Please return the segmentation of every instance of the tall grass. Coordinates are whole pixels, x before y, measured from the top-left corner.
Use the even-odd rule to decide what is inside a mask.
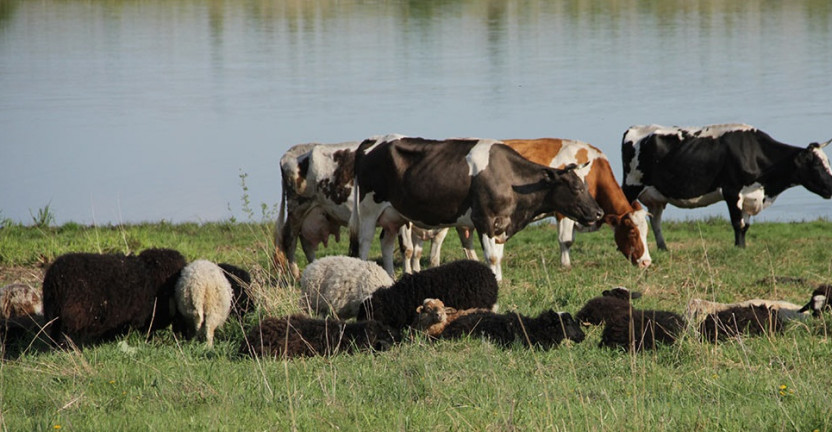
[[[234,263],[252,270],[258,311],[243,322],[228,322],[219,332],[214,350],[206,350],[201,342],[180,340],[169,330],[149,336],[134,332],[112,342],[80,350],[9,349],[0,367],[0,423],[4,430],[145,430],[150,429],[251,430],[591,430],[832,430],[830,386],[832,382],[830,325],[822,319],[790,324],[782,335],[728,341],[715,345],[701,343],[691,331],[676,344],[636,355],[597,347],[601,329],[591,327],[583,344],[569,343],[548,352],[517,346],[505,350],[480,339],[430,342],[416,334],[388,352],[279,361],[242,357],[236,354],[245,329],[263,316],[298,312],[298,289],[290,279],[275,279],[271,263],[271,223],[169,224],[165,223],[91,228],[75,225],[42,228],[6,227],[0,236],[0,284],[22,279],[36,284],[47,262],[68,251],[136,252],[149,247],[171,247],[182,251],[189,260],[201,258]],[[653,251],[654,265],[646,272],[632,267],[614,248],[611,230],[578,235],[572,249],[573,269],[560,269],[556,229],[546,225],[527,228],[507,243],[499,302],[501,310],[534,314],[546,308],[575,312],[587,300],[610,286],[622,285],[645,292],[639,306],[684,312],[686,300],[696,297],[725,301],[762,297],[805,303],[814,283],[828,282],[832,271],[832,222],[757,224],[748,233],[748,249],[734,249],[730,225],[723,220],[674,222],[664,226],[670,252]],[[444,261],[463,257],[455,237],[446,244]],[[331,244],[318,255],[345,254],[346,244]],[[378,258],[377,244],[370,256]]]

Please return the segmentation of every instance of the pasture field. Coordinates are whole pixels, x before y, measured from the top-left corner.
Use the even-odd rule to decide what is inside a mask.
[[[218,333],[214,350],[205,350],[202,342],[179,340],[170,330],[148,335],[133,332],[115,341],[82,350],[48,351],[40,344],[7,347],[0,368],[0,428],[11,431],[44,430],[601,430],[832,430],[832,347],[829,324],[821,319],[790,323],[783,334],[729,341],[715,345],[699,342],[691,331],[674,345],[635,355],[597,347],[601,328],[589,328],[584,343],[568,343],[548,352],[515,346],[507,350],[478,339],[431,342],[417,335],[386,352],[277,361],[237,356],[244,328],[263,316],[299,312],[297,287],[271,276],[271,224],[247,223],[172,224],[154,223],[94,228],[70,224],[55,228],[8,226],[0,229],[0,285],[18,281],[39,284],[45,264],[66,251],[132,252],[155,246],[179,249],[190,260],[204,258],[237,264],[251,270],[258,311],[243,322],[228,322]],[[547,308],[575,313],[589,299],[609,287],[621,285],[644,292],[636,307],[672,310],[682,314],[689,298],[736,301],[758,297],[805,303],[816,283],[832,282],[832,222],[758,223],[749,229],[746,249],[734,249],[730,224],[722,219],[664,223],[669,252],[658,252],[650,234],[653,265],[646,272],[632,267],[613,246],[611,229],[576,236],[572,270],[560,269],[556,227],[546,224],[529,227],[507,243],[499,310],[534,315]],[[445,242],[443,262],[463,257],[455,233]],[[318,254],[344,254],[348,246],[343,239]],[[380,259],[377,243],[370,256]]]

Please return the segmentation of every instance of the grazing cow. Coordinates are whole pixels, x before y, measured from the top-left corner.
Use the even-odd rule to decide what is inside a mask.
[[[354,154],[360,142],[346,142],[338,144],[300,144],[292,147],[281,157],[282,197],[279,214],[275,228],[275,244],[274,263],[278,271],[289,270],[295,278],[300,278],[300,273],[294,257],[299,236],[302,248],[309,262],[315,260],[315,252],[320,242],[326,246],[330,235],[334,235],[336,242],[340,240],[340,227],[348,225],[353,203],[352,197],[354,176],[353,166]]]
[[[728,124],[691,128],[665,127],[656,125],[631,127],[625,132],[622,142],[622,159],[624,167],[624,191],[629,201],[637,199],[647,206],[652,216],[651,223],[658,247],[666,251],[666,244],[661,231],[661,215],[667,203],[683,208],[703,207],[722,200],[726,201],[735,235],[735,246],[745,247],[745,234],[749,226],[748,216],[755,215],[772,204],[778,195],[792,186],[801,185],[826,199],[832,198],[832,170],[823,149],[831,140],[823,144],[813,143],[806,148],[799,148],[776,141],[767,134],[751,126],[740,124]]]
[[[556,169],[529,162],[512,149],[498,141],[468,138],[441,141],[393,135],[366,139],[357,150],[355,159],[356,191],[352,217],[350,221],[350,254],[367,260],[376,225],[381,225],[386,232],[382,242],[383,267],[392,275],[392,255],[398,228],[408,220],[423,228],[454,226],[473,227],[481,237],[485,258],[498,280],[502,278],[500,263],[505,242],[539,215],[558,211],[585,224],[593,223],[603,217],[603,211],[589,194],[585,185],[574,172],[577,166],[571,165],[564,169]]]
[[[589,192],[606,213],[602,221],[613,227],[615,241],[618,249],[637,267],[646,268],[650,266],[651,260],[647,244],[647,213],[635,200],[631,201],[627,199],[616,180],[606,156],[596,147],[580,141],[551,138],[529,140],[512,139],[502,141],[528,160],[555,168],[563,168],[570,164],[590,164],[574,171],[586,184]],[[574,239],[575,221],[560,214],[548,214],[544,216],[556,216],[558,223],[558,237],[561,253],[561,264],[566,267],[572,266],[569,251]],[[601,227],[600,223],[591,225],[588,230],[596,230]]]

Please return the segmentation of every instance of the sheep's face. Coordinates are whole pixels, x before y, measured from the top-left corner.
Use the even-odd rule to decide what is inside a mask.
[[[573,318],[571,314],[564,312],[557,314],[559,321],[562,326],[564,336],[568,339],[578,343],[582,342],[586,338],[579,322]]]
[[[426,329],[432,325],[446,322],[448,318],[446,308],[442,300],[429,298],[424,300],[423,304],[417,308],[418,318],[417,322],[420,329]]]

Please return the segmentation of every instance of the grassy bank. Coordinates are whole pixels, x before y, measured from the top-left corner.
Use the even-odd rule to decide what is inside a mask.
[[[200,342],[180,341],[168,330],[149,336],[134,332],[114,342],[79,351],[43,351],[20,348],[0,364],[0,423],[4,430],[145,430],[150,429],[269,430],[338,428],[342,430],[737,430],[831,430],[832,346],[825,321],[790,324],[784,333],[770,338],[751,338],[714,345],[700,343],[690,333],[673,346],[637,355],[597,348],[601,329],[590,329],[586,341],[546,352],[515,347],[506,350],[480,340],[428,342],[418,337],[383,353],[278,361],[261,361],[236,355],[244,327],[258,320],[252,315],[244,323],[230,322],[218,333],[215,351],[206,351]],[[614,248],[611,230],[577,235],[571,271],[560,268],[556,228],[545,225],[527,228],[507,243],[499,303],[502,310],[533,314],[549,307],[574,313],[587,300],[610,286],[623,285],[646,293],[638,306],[683,312],[688,299],[696,297],[726,302],[764,296],[804,304],[814,283],[832,281],[832,222],[755,224],[748,233],[748,249],[735,249],[729,223],[718,220],[666,223],[669,252],[652,251],[654,265],[646,272],[631,267]],[[259,316],[297,312],[297,287],[270,277],[271,231],[269,224],[214,224],[155,224],[92,228],[75,225],[42,229],[9,226],[0,230],[0,284],[19,281],[38,283],[47,262],[69,251],[134,252],[153,246],[179,249],[190,260],[201,258],[234,263],[252,270]],[[454,234],[450,234],[443,261],[463,257]],[[345,254],[347,244],[332,244],[320,254]],[[378,258],[377,244],[371,255]]]

